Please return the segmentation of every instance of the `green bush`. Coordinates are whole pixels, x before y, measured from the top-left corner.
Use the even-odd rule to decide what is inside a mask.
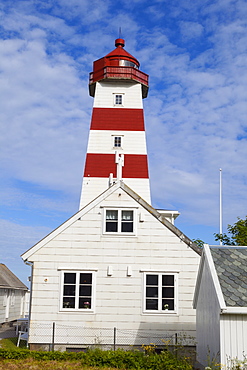
[[[27,349],[20,349],[12,350],[0,348],[0,359],[21,359],[32,358],[39,361],[81,361],[82,365],[97,367],[111,367],[121,369],[153,370],[192,370],[192,366],[184,359],[178,358],[172,353],[168,351],[161,352],[161,354],[156,354],[155,352],[145,353],[138,351],[126,351],[119,349],[116,351],[109,350],[105,351],[98,349],[89,349],[86,353],[82,352],[75,353],[71,352],[64,352],[56,351],[52,352],[38,351],[31,351]]]

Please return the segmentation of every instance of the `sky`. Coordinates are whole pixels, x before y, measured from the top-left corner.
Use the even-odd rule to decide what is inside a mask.
[[[235,223],[238,217],[243,218],[247,215],[247,3],[243,0],[122,0],[117,1],[109,0],[3,0],[0,5],[0,242],[0,262],[5,264],[26,284],[31,269],[22,262],[20,255],[78,211],[83,171],[93,100],[88,93],[88,76],[92,69],[92,63],[114,49],[115,39],[120,36],[126,40],[125,49],[139,60],[141,70],[149,75],[149,94],[144,103],[152,198],[153,207],[180,211],[180,215],[176,221],[176,226],[192,239],[202,239],[205,243],[216,244],[213,234],[219,232],[219,169],[222,169],[223,231],[227,232],[227,225]]]

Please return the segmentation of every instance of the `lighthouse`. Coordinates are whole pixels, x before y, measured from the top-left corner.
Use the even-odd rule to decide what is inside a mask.
[[[150,192],[146,143],[142,100],[148,96],[148,76],[139,69],[140,65],[137,59],[124,50],[124,39],[117,39],[115,49],[104,57],[94,62],[93,71],[90,75],[89,91],[94,100],[82,188],[80,210],[21,255],[25,263],[32,266],[28,342],[31,350],[48,348],[49,339],[47,333],[56,331],[55,350],[79,350],[100,345],[102,349],[109,349],[110,343],[114,343],[113,332],[117,337],[121,347],[139,348],[150,343],[150,337],[156,346],[161,346],[165,332],[171,338],[182,332],[190,338],[195,336],[196,318],[192,305],[201,250],[173,224],[179,213],[175,211],[154,209],[150,204]]]
[[[95,61],[93,65],[93,70],[90,74],[89,83],[89,92],[94,100],[83,179],[80,203],[80,208],[85,206],[117,181],[123,181],[147,202],[151,203],[145,130],[143,106],[142,100],[148,96],[148,75],[141,71],[139,61],[124,49],[125,41],[119,38],[115,40],[116,48],[105,56]]]

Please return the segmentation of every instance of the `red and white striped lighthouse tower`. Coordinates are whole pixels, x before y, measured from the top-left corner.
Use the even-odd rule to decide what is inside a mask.
[[[140,63],[124,49],[124,40],[120,38],[115,41],[116,48],[104,57],[94,62],[93,71],[90,75],[89,88],[90,95],[94,97],[94,101],[88,145],[85,166],[81,195],[80,208],[84,206],[108,188],[115,181],[122,180],[150,204],[150,190],[144,120],[142,99],[147,97],[148,89],[148,75],[139,70]]]

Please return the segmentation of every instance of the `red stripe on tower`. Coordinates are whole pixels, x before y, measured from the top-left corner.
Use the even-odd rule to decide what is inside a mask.
[[[113,108],[93,108],[91,124],[90,130],[112,130],[133,131],[145,131],[144,124],[143,109]]]
[[[115,178],[116,177],[116,173],[115,154],[102,154],[88,153],[86,159],[84,177],[104,177],[108,178],[111,172]],[[124,157],[123,178],[149,178],[148,173],[147,155],[139,155],[125,154]]]

